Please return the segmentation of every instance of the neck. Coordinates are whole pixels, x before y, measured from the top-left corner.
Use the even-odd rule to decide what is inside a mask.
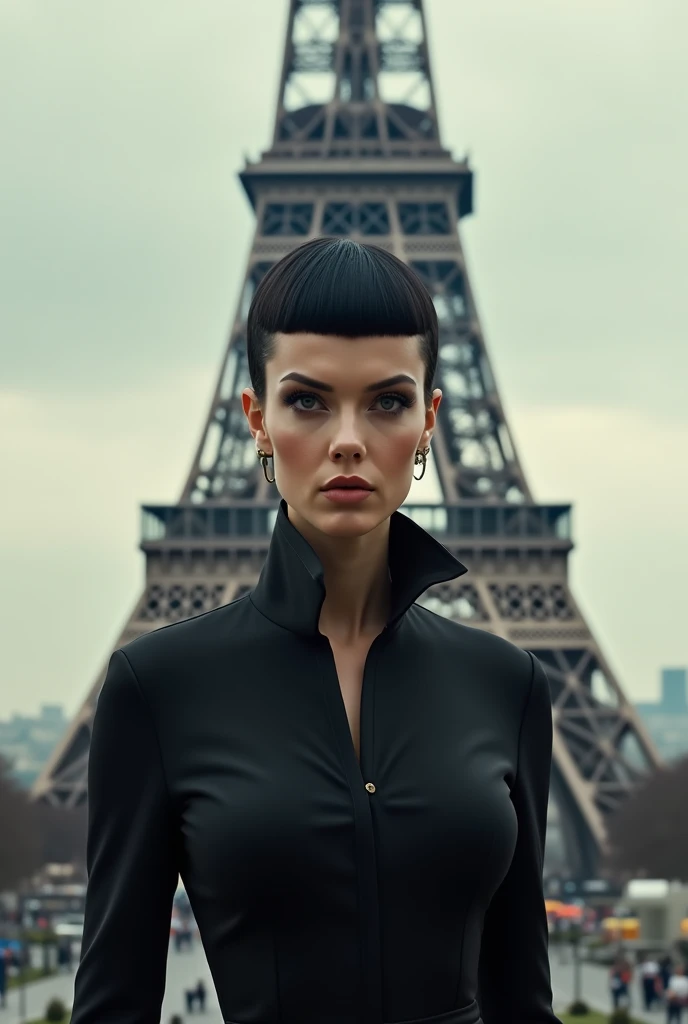
[[[389,554],[389,518],[365,535],[356,537],[331,537],[315,529],[289,506],[288,511],[289,519],[311,546],[322,563],[326,595],[320,612],[319,631],[330,639],[349,644],[378,634],[388,622],[391,587],[388,562]]]

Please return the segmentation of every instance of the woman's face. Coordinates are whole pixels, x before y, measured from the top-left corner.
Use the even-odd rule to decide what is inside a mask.
[[[410,489],[416,450],[429,445],[442,392],[435,389],[430,407],[425,409],[423,390],[425,369],[418,337],[370,337],[354,339],[305,333],[276,335],[274,356],[266,363],[266,395],[262,408],[250,387],[243,392],[243,406],[256,446],[273,455],[276,485],[291,510],[322,533],[341,536],[363,535],[376,527],[403,503]],[[362,489],[339,491],[331,486],[334,478],[354,476],[363,481]]]

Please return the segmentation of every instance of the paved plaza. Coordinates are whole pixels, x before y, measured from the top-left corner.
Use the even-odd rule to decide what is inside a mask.
[[[222,1018],[204,953],[200,941],[196,940],[192,950],[178,953],[171,947],[168,962],[166,990],[161,1019],[163,1024],[169,1024],[170,1017],[175,1014],[181,1015],[185,1024],[193,1024],[194,1019],[200,1024],[223,1024]],[[21,1024],[22,1020],[42,1019],[47,1002],[54,996],[62,998],[68,1006],[72,1004],[74,974],[63,974],[26,986],[26,1017],[20,1015],[20,994],[16,989],[8,992],[6,1009],[0,1009],[0,1024]],[[608,1012],[611,1005],[608,989],[607,970],[595,965],[582,964],[583,997],[593,1008]],[[555,1010],[560,1011],[571,1002],[573,991],[573,966],[570,961],[562,963],[558,949],[553,949],[551,956],[552,978]],[[207,989],[206,1012],[187,1015],[183,990],[194,987],[199,978],[204,980]],[[650,1013],[643,1013],[638,983],[634,984],[632,1014],[639,1020],[657,1023],[665,1020],[665,1010],[661,1009]]]
[[[582,979],[582,998],[594,1009],[604,1012],[610,1012],[612,1003],[609,991],[608,970],[598,965],[585,963],[581,965]],[[553,1000],[555,1010],[560,1011],[572,1002],[573,994],[573,964],[568,950],[569,960],[562,964],[559,951],[555,948],[551,950],[550,960],[552,978]],[[643,1009],[643,1002],[637,977],[633,985],[632,994],[631,1015],[637,1020],[657,1023],[666,1021],[666,1009],[662,1007],[647,1013]]]
[[[196,938],[192,951],[176,953],[171,945],[168,962],[166,990],[161,1017],[163,1024],[169,1024],[170,1016],[180,1014],[186,1024],[195,1020],[202,1024],[223,1024],[222,1017],[204,952],[200,943]],[[20,1015],[20,993],[14,988],[7,993],[7,1005],[5,1009],[0,1008],[0,1024],[21,1024],[22,1020],[35,1020],[43,1017],[47,1002],[56,995],[70,1007],[73,1000],[74,972],[67,974],[61,974],[26,986],[26,1017]],[[204,1014],[196,1013],[189,1015],[185,1007],[184,990],[195,986],[199,979],[203,979],[207,989],[206,1010]],[[113,969],[118,969],[115,962]]]

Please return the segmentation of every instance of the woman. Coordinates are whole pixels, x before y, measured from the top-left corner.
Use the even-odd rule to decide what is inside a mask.
[[[255,590],[226,606],[142,636],[113,654],[95,715],[90,756],[89,882],[82,960],[77,976],[72,1024],[152,1024],[160,1019],[173,892],[180,872],[198,924],[226,1024],[518,1024],[553,1024],[542,872],[552,741],[552,713],[547,678],[534,657],[492,634],[453,622],[413,603],[429,587],[467,571],[444,547],[397,510],[425,466],[442,393],[433,387],[439,328],[431,299],[411,269],[383,250],[344,240],[316,239],[293,251],[266,274],[253,299],[246,330],[251,387],[243,391],[243,406],[264,472],[283,497],[264,568]]]

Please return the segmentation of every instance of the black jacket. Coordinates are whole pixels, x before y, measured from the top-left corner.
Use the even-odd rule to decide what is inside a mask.
[[[236,1024],[489,1024],[558,1024],[552,1010],[542,873],[552,742],[552,716],[548,681],[537,659],[495,635],[445,619],[413,602],[430,586],[467,571],[444,547],[400,512],[392,516],[389,551],[393,598],[390,620],[370,649],[364,673],[361,712],[361,765],[356,757],[329,642],[317,629],[324,592],[322,567],[312,548],[290,522],[282,502],[261,578],[252,593],[206,614],[146,634],[113,653],[97,707],[90,750],[89,779],[88,889],[82,956],[76,979],[72,1024],[158,1024],[163,993],[173,895],[180,872],[194,911],[226,1023]]]

